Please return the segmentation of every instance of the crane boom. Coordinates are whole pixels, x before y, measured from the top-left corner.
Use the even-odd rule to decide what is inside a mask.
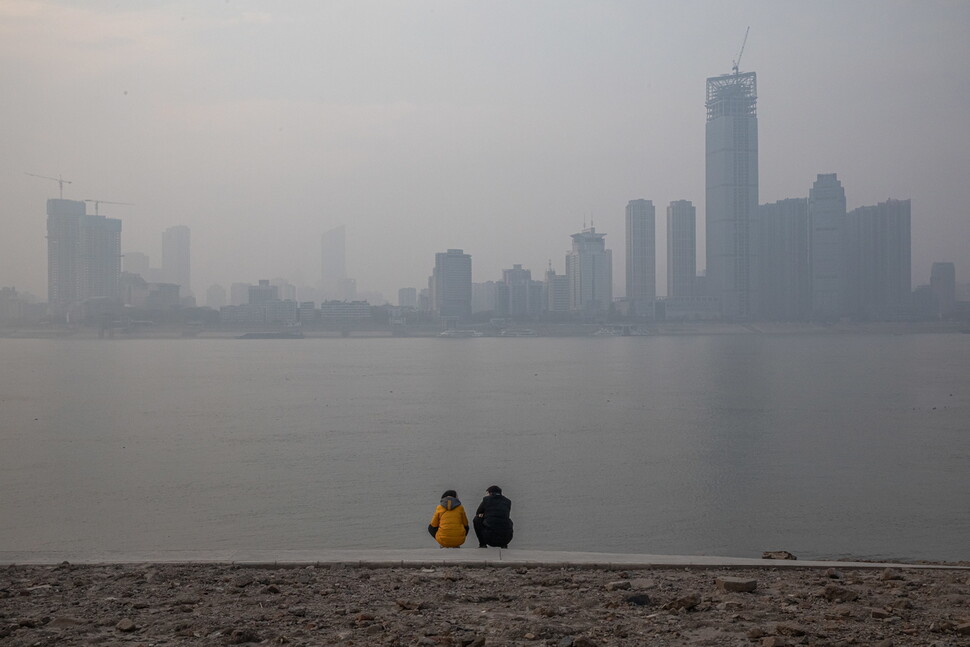
[[[95,215],[99,215],[99,204],[105,204],[126,205],[133,206],[133,203],[122,202],[101,200],[89,199],[84,199],[84,202],[94,203],[95,207]]]
[[[735,75],[739,74],[739,67],[741,59],[744,49],[750,28],[750,25],[746,29],[745,35],[737,58],[734,62],[732,69]]]
[[[68,180],[64,180],[60,175],[56,178],[54,177],[41,175],[25,172],[26,175],[39,178],[52,180],[59,183],[60,194],[60,198],[63,199],[63,184],[71,184],[72,182]]]

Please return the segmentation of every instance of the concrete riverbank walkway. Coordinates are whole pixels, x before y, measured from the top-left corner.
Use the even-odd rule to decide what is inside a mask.
[[[478,548],[472,546],[458,549],[425,548],[417,549],[377,549],[355,550],[344,549],[294,550],[189,550],[110,552],[34,551],[0,551],[0,566],[15,564],[57,564],[65,561],[75,564],[187,563],[228,564],[258,567],[295,567],[313,564],[377,567],[464,565],[485,567],[526,566],[577,567],[623,569],[674,568],[839,568],[965,569],[970,571],[970,566],[915,564],[884,562],[785,560],[712,556],[626,554],[518,549]]]

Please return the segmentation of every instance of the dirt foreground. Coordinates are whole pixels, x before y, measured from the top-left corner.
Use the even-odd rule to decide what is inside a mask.
[[[619,645],[761,645],[970,646],[970,570],[757,568],[753,569],[633,569],[467,566],[403,567],[330,566],[267,568],[206,564],[72,565],[65,563],[57,566],[10,566],[0,568],[0,645],[42,646],[47,645],[412,645],[478,647],[489,645],[580,647]]]

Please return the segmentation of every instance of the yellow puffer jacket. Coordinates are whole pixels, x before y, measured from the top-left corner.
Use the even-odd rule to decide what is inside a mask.
[[[434,536],[437,542],[443,547],[458,547],[463,544],[467,535],[469,525],[465,511],[461,503],[456,497],[449,496],[442,499],[440,503],[436,508],[429,530],[435,529]]]

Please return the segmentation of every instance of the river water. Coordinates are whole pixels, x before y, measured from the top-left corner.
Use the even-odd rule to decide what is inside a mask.
[[[970,560],[970,335],[749,335],[605,338],[354,339],[0,340],[0,551],[124,552],[191,549],[413,548],[433,545],[425,529],[441,491],[453,488],[472,511],[488,485],[499,484],[513,501],[514,548],[630,553],[758,556],[763,550],[788,550],[803,558]]]

